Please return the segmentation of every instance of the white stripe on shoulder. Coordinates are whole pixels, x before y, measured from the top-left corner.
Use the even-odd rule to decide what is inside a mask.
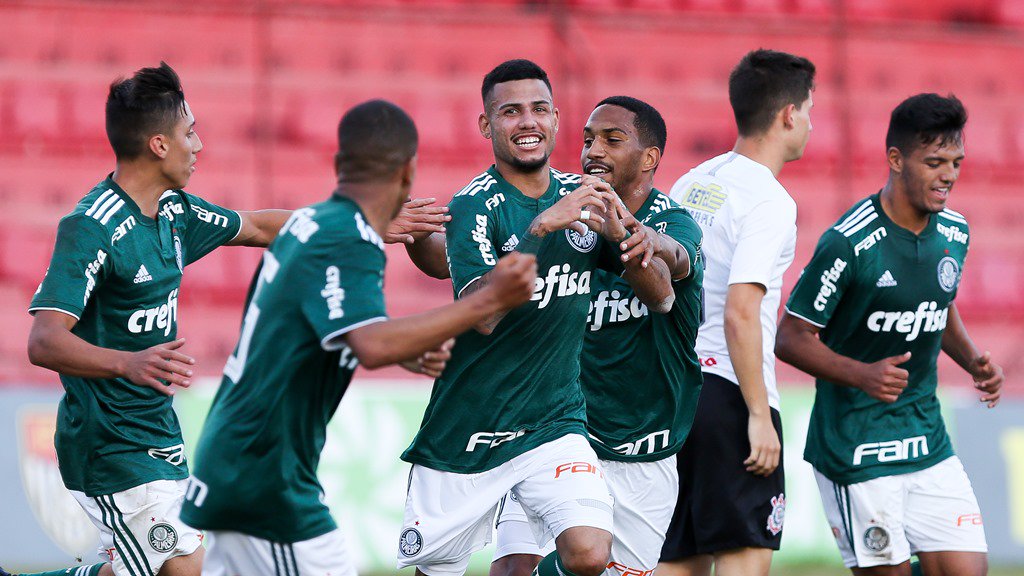
[[[486,191],[497,182],[490,174],[485,172],[471,181],[468,185],[454,195],[459,196],[468,195],[472,196],[482,191]]]
[[[847,226],[862,215],[864,211],[872,207],[871,200],[869,199],[864,202],[845,219],[834,227],[838,231],[843,231],[842,228]]]
[[[162,201],[166,198],[176,196],[178,195],[172,190],[166,190],[160,197],[157,202]]]
[[[101,216],[97,214],[96,218],[101,221],[99,223],[106,225],[112,216],[125,205],[125,201],[123,199],[119,199],[117,203],[115,204]]]
[[[93,216],[100,206],[107,202],[108,199],[115,194],[112,189],[108,189],[95,200],[89,209],[84,213],[88,216]]]
[[[552,168],[551,171],[555,178],[564,184],[577,183],[581,181],[582,177],[581,175],[573,173],[566,173]]]
[[[937,214],[938,215],[952,221],[964,224],[967,224],[967,220],[963,215],[949,209],[945,209]]]
[[[865,227],[879,216],[879,215],[872,210],[869,216],[861,220],[858,224],[844,232],[843,233],[845,237],[849,237]]]

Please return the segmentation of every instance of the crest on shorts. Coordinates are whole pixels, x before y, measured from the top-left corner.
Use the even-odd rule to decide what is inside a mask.
[[[773,536],[777,536],[783,529],[786,502],[784,493],[781,493],[777,496],[773,496],[770,501],[772,509],[767,519],[767,523],[766,528]]]
[[[960,271],[958,262],[952,257],[946,256],[939,261],[937,269],[937,274],[939,285],[945,292],[950,293],[955,289],[959,281]]]
[[[585,253],[589,252],[594,248],[597,243],[597,234],[592,230],[588,230],[587,233],[582,235],[577,231],[570,229],[565,230],[566,237],[569,242],[577,251]]]
[[[99,533],[79,504],[64,485],[59,470],[53,442],[56,424],[56,404],[31,404],[20,407],[15,418],[18,441],[18,460],[25,497],[39,525],[54,543],[70,555],[80,557],[95,550],[99,539]]]
[[[865,532],[863,536],[863,540],[866,547],[873,552],[880,552],[888,547],[890,542],[890,538],[888,532],[883,528],[879,526],[870,526]]]
[[[166,523],[160,523],[155,525],[149,530],[148,537],[149,542],[152,548],[160,553],[167,553],[174,549],[177,543],[178,539],[177,533],[172,526]]]
[[[400,551],[404,556],[409,557],[415,556],[421,551],[423,542],[422,536],[416,528],[410,528],[403,531],[400,537],[399,547]]]

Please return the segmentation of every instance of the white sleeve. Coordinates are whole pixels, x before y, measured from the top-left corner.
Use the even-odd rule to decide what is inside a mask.
[[[796,205],[789,197],[776,197],[757,205],[744,216],[737,233],[737,241],[731,264],[728,284],[753,283],[760,284],[767,289],[775,273],[778,261],[785,246],[794,239],[796,232]]]

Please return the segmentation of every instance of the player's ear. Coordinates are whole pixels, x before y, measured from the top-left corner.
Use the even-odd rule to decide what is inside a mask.
[[[793,104],[787,104],[780,112],[782,124],[787,129],[793,129],[795,126],[795,115],[797,110],[797,106]]]
[[[559,125],[559,111],[557,108],[553,108],[552,111],[554,123],[553,121],[553,133],[557,133]]]
[[[169,151],[169,145],[168,138],[163,134],[158,133],[150,137],[148,141],[148,148],[154,155],[161,159],[165,159]]]
[[[641,171],[646,172],[651,171],[656,169],[660,163],[661,155],[661,150],[655,146],[650,146],[645,149],[641,164]]]
[[[483,137],[487,139],[491,139],[491,128],[489,120],[487,117],[486,113],[481,113],[478,119],[478,123],[479,129]]]
[[[400,171],[401,184],[405,190],[411,189],[415,178],[417,163],[417,155],[413,155],[408,161],[404,163]]]
[[[888,148],[887,153],[887,159],[891,171],[898,174],[903,172],[904,157],[898,148],[893,146]]]
[[[341,155],[339,151],[334,157],[334,168],[336,177],[340,177],[341,173],[340,164],[341,166]]]

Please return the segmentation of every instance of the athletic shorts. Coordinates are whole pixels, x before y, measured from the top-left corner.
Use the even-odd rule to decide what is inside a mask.
[[[785,505],[784,476],[781,451],[777,469],[769,477],[758,476],[746,471],[744,463],[750,453],[748,430],[749,414],[738,385],[714,374],[704,373],[704,380],[692,429],[682,449],[677,456],[680,488],[678,500],[661,555],[662,561],[677,561],[693,556],[747,547],[778,550],[781,542]],[[770,416],[781,441],[782,429],[779,412],[773,408]]]
[[[404,520],[399,542],[397,567],[415,566],[427,576],[462,575],[467,568],[471,554],[485,547],[491,540],[494,517],[502,497],[510,491],[529,509],[528,520],[536,542],[547,543],[570,527],[589,526],[612,532],[612,498],[605,483],[604,474],[594,451],[582,434],[569,434],[531,450],[493,469],[481,473],[465,474],[439,471],[419,465],[412,466]]]
[[[836,540],[845,566],[865,568],[882,565],[899,565],[918,552],[962,551],[967,552],[988,552],[981,513],[971,483],[958,457],[953,456],[926,469],[905,474],[881,477],[845,486],[834,483],[815,469],[815,473],[826,516]]]
[[[221,531],[207,531],[207,549],[202,572],[203,576],[267,575],[288,576],[353,576],[357,574],[347,549],[347,544],[338,528],[318,537],[290,544],[278,543],[235,532]]]
[[[70,491],[101,533],[100,559],[111,562],[115,576],[155,576],[166,561],[172,558],[192,554],[201,544],[202,536],[200,532],[182,522],[179,517],[187,480],[158,480],[115,493],[91,498],[80,491]]]
[[[615,503],[613,514],[614,529],[610,560],[605,574],[611,576],[644,574],[655,569],[673,510],[671,504],[678,494],[678,477],[675,455],[655,462],[631,462],[600,460],[608,486]],[[511,554],[526,554],[545,556],[554,550],[553,541],[543,547],[539,547],[528,527],[526,512],[511,492],[503,500],[498,516],[495,560]]]

